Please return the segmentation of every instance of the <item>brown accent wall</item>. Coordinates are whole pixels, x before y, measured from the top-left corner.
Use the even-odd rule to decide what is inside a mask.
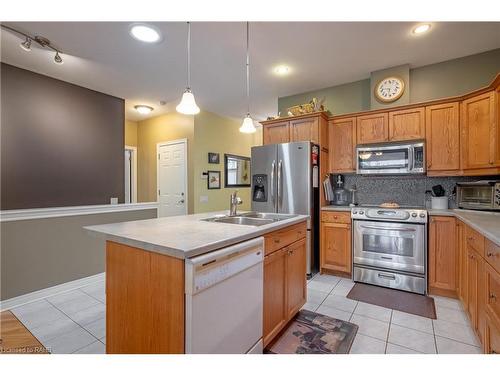
[[[101,204],[109,203],[111,197],[118,197],[120,202],[124,202],[124,100],[9,65],[1,63],[1,210]]]

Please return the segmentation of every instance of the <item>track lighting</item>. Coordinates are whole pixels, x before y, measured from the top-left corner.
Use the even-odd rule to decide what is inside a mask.
[[[63,60],[59,54],[59,53],[57,50],[56,53],[54,57],[54,61],[55,63],[61,65],[59,64],[63,64]]]
[[[28,37],[26,37],[25,41],[20,44],[20,47],[24,50],[28,52],[31,51],[31,39]]]
[[[60,49],[55,47],[50,40],[42,36],[38,35],[33,36],[25,33],[3,24],[0,25],[4,29],[8,30],[12,32],[20,35],[26,39],[20,44],[21,48],[26,51],[31,51],[31,45],[33,41],[37,43],[41,48],[46,48],[55,52],[54,62],[59,65],[63,64],[63,60],[61,56],[62,52]]]

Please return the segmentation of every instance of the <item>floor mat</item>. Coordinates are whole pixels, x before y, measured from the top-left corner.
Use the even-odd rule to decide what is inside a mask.
[[[347,296],[347,298],[384,307],[432,319],[436,319],[436,313],[434,299],[430,297],[413,293],[361,283],[356,283]]]
[[[266,352],[274,354],[348,354],[359,326],[352,323],[333,318],[317,313],[306,310],[301,310],[279,337],[267,348]]]

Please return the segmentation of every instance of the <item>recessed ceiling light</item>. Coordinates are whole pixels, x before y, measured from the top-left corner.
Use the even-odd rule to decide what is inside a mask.
[[[139,112],[139,113],[144,115],[148,114],[154,110],[154,108],[146,105],[137,105],[133,107],[137,110],[135,111]]]
[[[161,33],[157,28],[150,25],[142,24],[133,24],[130,28],[130,32],[131,36],[140,41],[148,43],[158,43],[161,39]]]
[[[431,25],[429,24],[421,24],[413,29],[413,33],[416,34],[421,34],[427,32],[431,27]]]
[[[281,75],[285,75],[289,73],[290,72],[290,68],[288,66],[284,65],[280,65],[276,67],[275,68],[274,70],[276,74]]]

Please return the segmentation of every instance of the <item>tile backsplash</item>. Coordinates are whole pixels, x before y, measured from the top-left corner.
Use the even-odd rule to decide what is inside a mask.
[[[434,186],[439,184],[444,187],[447,197],[451,195],[457,182],[472,181],[498,178],[498,176],[470,177],[438,177],[416,176],[373,176],[351,175],[345,175],[345,187],[350,190],[355,184],[358,191],[358,204],[373,204],[377,205],[386,202],[396,202],[401,205],[420,206],[425,206],[425,191],[430,190]],[[453,196],[448,204],[451,209],[457,206]]]

